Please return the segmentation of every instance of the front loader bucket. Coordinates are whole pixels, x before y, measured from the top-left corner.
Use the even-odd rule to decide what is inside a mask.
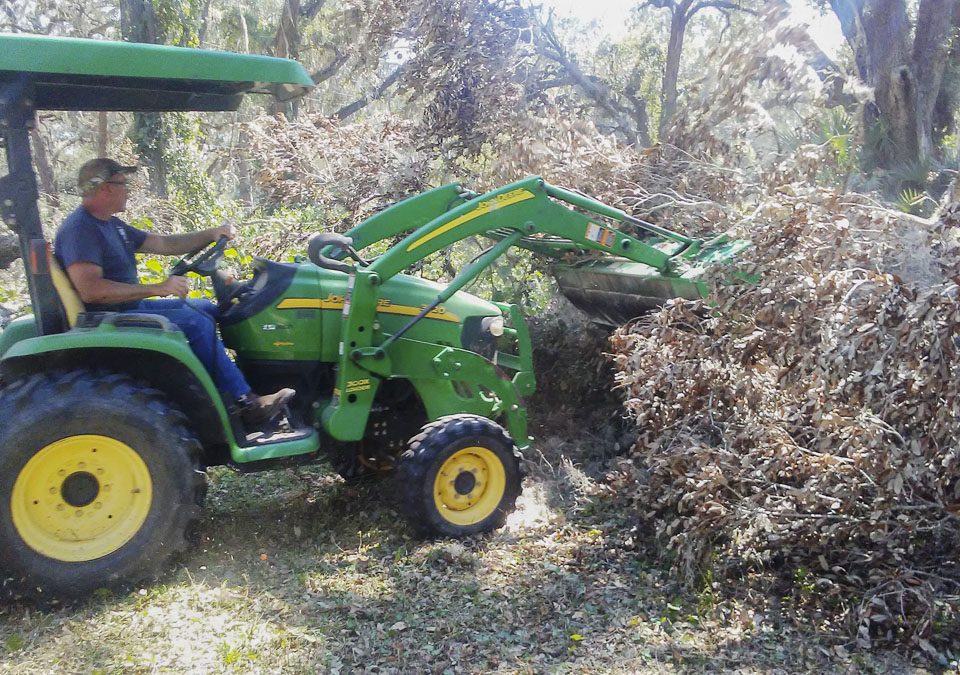
[[[612,327],[617,327],[636,317],[654,310],[671,298],[698,299],[702,297],[701,284],[686,278],[664,276],[651,267],[640,263],[621,261],[592,260],[584,263],[573,265],[555,265],[552,270],[562,293],[576,306],[598,323]]]
[[[752,244],[746,240],[730,240],[725,237],[718,237],[705,244],[700,251],[688,258],[675,258],[671,273],[662,273],[648,265],[619,258],[595,258],[571,264],[555,264],[552,270],[562,292],[571,302],[598,323],[612,327],[617,327],[636,317],[654,310],[670,299],[679,298],[694,300],[706,297],[708,290],[702,279],[707,268],[715,264],[727,264]]]

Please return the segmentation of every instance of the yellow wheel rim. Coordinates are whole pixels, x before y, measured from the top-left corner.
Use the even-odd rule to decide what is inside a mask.
[[[83,562],[103,557],[116,551],[133,538],[146,520],[152,501],[152,483],[149,469],[135,450],[116,439],[97,435],[79,435],[62,439],[44,447],[28,461],[17,477],[13,487],[11,505],[13,524],[23,541],[36,552],[53,559],[66,562]]]
[[[442,464],[434,482],[434,502],[441,516],[447,521],[457,525],[465,526],[479,523],[493,513],[501,502],[506,486],[506,474],[503,464],[495,453],[484,447],[469,447],[457,451]]]

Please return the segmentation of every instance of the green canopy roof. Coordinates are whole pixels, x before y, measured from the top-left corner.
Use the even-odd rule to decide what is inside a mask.
[[[41,36],[0,34],[0,83],[33,87],[36,109],[154,111],[235,110],[246,93],[269,93],[284,101],[299,96],[313,86],[311,78],[299,63],[286,59],[156,45]]]

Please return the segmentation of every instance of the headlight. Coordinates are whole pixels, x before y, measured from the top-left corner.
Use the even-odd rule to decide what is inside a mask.
[[[496,316],[494,317],[486,317],[482,319],[481,326],[482,330],[487,332],[496,337],[501,337],[504,333],[504,320],[502,316]]]

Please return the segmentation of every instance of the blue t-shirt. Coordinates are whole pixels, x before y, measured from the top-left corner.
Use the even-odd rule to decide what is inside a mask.
[[[135,254],[147,237],[147,233],[132,227],[115,216],[106,221],[94,217],[81,205],[67,217],[59,229],[55,239],[55,256],[64,270],[76,262],[87,262],[100,266],[103,271],[103,278],[120,283],[138,284]],[[112,311],[134,308],[138,303],[130,302],[111,305],[87,305],[89,311]]]

